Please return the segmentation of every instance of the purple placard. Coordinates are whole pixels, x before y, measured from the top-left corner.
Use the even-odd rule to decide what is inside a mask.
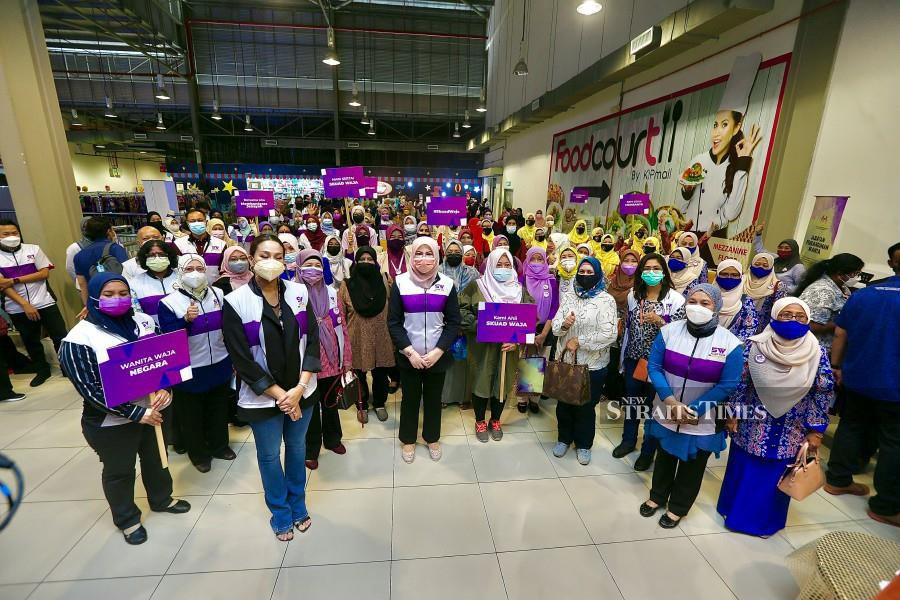
[[[378,181],[376,177],[363,176],[362,181],[362,186],[359,190],[359,197],[364,198],[377,198],[377,187]]]
[[[192,378],[191,361],[187,333],[184,329],[169,333],[145,337],[131,342],[108,348],[108,360],[99,364],[100,375],[106,403],[110,408],[144,397],[154,392],[183,382]]]
[[[364,188],[364,178],[363,167],[340,167],[322,170],[322,176],[325,198],[332,198],[355,197],[360,197],[360,189]]]
[[[479,304],[477,323],[477,343],[533,343],[537,314],[537,308],[535,304],[500,303],[490,303],[484,302]]]
[[[650,206],[650,195],[645,193],[631,193],[620,196],[619,213],[622,216],[634,214],[645,215],[649,214]]]
[[[582,204],[587,202],[589,198],[589,192],[588,188],[582,187],[576,187],[571,190],[570,197],[570,203],[577,204]]]
[[[433,226],[457,226],[466,225],[468,211],[466,197],[432,197],[427,206],[427,224]]]
[[[270,190],[238,190],[235,194],[235,211],[237,216],[254,217],[269,217],[270,211],[275,209],[275,205],[274,192]]]

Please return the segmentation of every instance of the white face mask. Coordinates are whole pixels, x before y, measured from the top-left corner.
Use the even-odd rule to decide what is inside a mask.
[[[569,271],[574,269],[576,265],[576,261],[573,259],[564,259],[560,261],[562,266],[565,270]]]
[[[220,239],[224,239],[226,233],[222,230],[213,230],[211,234],[212,236],[217,238]]]
[[[713,317],[713,311],[699,304],[688,304],[685,306],[686,316],[687,320],[696,325],[703,325],[710,322]]]
[[[17,248],[21,242],[21,238],[17,236],[10,236],[0,239],[0,245],[10,249]]]
[[[854,287],[860,283],[860,279],[857,275],[857,277],[852,277],[848,279],[844,284],[848,287]]]
[[[205,287],[207,280],[206,274],[198,271],[191,271],[183,274],[180,281],[187,287],[193,290],[196,290],[201,287]]]
[[[253,267],[254,273],[268,281],[272,281],[278,278],[285,271],[285,265],[280,261],[273,259],[263,259],[256,262]]]

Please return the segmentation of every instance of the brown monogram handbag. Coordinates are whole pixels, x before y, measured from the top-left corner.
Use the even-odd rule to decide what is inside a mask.
[[[549,361],[546,366],[543,391],[544,395],[570,405],[579,406],[587,404],[590,400],[590,375],[586,365],[578,365],[577,360],[577,353],[572,355],[573,363],[565,362],[565,357],[569,350],[564,350],[559,360]]]

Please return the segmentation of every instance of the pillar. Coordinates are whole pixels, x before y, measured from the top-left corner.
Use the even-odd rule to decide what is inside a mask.
[[[0,0],[0,84],[0,152],[21,231],[24,241],[39,244],[57,268],[51,271],[50,282],[57,297],[60,308],[71,326],[74,316],[81,308],[81,303],[64,268],[66,247],[80,237],[81,211],[59,103],[53,78],[37,0]]]

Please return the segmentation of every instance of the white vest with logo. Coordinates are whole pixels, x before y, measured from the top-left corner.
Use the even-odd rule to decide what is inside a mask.
[[[449,296],[454,286],[453,280],[443,274],[439,274],[432,286],[426,290],[413,283],[408,272],[399,275],[395,278],[395,283],[400,294],[404,310],[404,325],[413,349],[422,356],[435,348],[443,332],[444,320],[444,310]]]
[[[226,248],[226,243],[222,240],[208,235],[207,241],[207,245],[202,254],[207,267],[206,272],[207,278],[210,285],[219,278],[223,252]],[[198,254],[197,248],[189,235],[175,239],[175,245],[182,254]]]
[[[133,277],[127,278],[133,297],[139,305],[140,311],[152,317],[158,326],[158,305],[161,300],[174,291],[173,285],[177,280],[177,276],[174,270],[171,274],[163,279],[159,279],[149,272],[143,272]]]
[[[196,368],[216,364],[226,359],[228,354],[224,344],[222,329],[222,309],[224,305],[224,294],[220,289],[210,286],[207,291],[202,301],[198,301],[179,290],[174,291],[160,301],[177,316],[183,319],[193,301],[199,308],[199,314],[192,322],[188,323],[186,328],[191,358],[191,366]]]

